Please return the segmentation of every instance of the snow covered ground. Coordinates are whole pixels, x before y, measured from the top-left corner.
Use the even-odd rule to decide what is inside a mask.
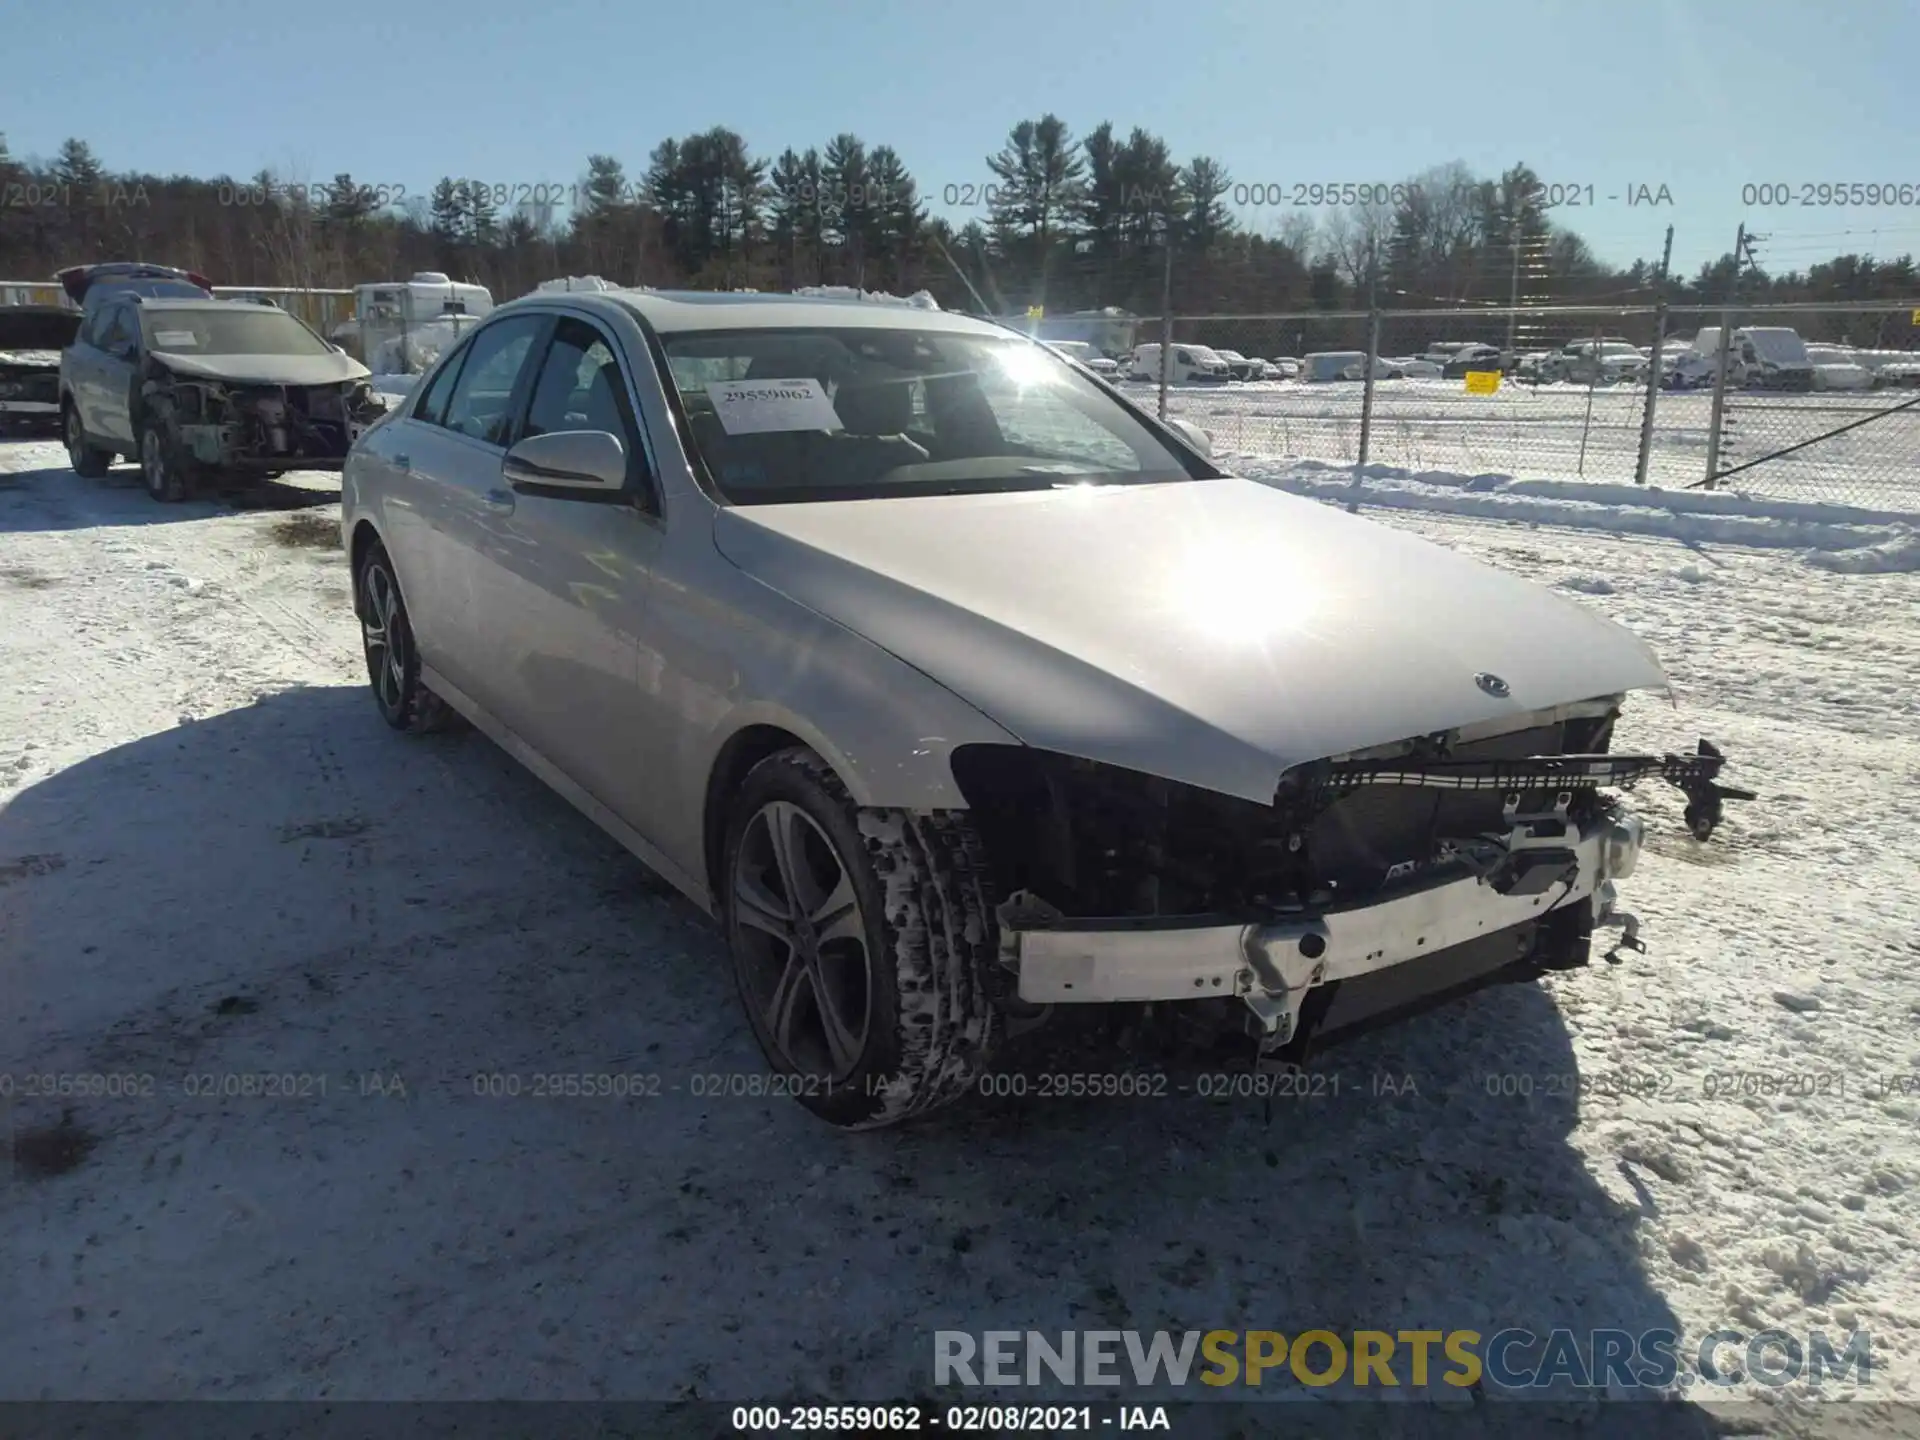
[[[878,1399],[927,1392],[935,1329],[1597,1327],[1872,1332],[1874,1375],[1846,1409],[1847,1434],[1911,1434],[1920,1381],[1920,690],[1920,576],[1805,563],[1897,543],[1884,517],[1856,516],[1853,546],[1779,516],[1668,515],[1671,525],[1542,523],[1609,506],[1459,477],[1375,477],[1406,504],[1369,513],[1569,593],[1645,634],[1670,664],[1680,701],[1635,700],[1620,744],[1677,749],[1706,734],[1734,757],[1730,780],[1762,791],[1704,848],[1684,835],[1677,791],[1636,791],[1654,838],[1627,890],[1652,952],[1531,987],[1497,989],[1334,1053],[1339,1093],[1273,1108],[1176,1095],[1127,1101],[980,1100],[912,1129],[846,1138],[782,1100],[706,1094],[703,1077],[761,1073],[711,927],[483,738],[396,736],[368,702],[327,477],[268,487],[262,509],[153,505],[124,466],[103,483],[77,480],[54,444],[0,444],[0,1052],[14,1159],[0,1190],[0,1397]],[[1763,1433],[1813,1433],[1803,1393],[1746,1383],[1711,1398]],[[532,1098],[536,1074],[658,1075],[653,1098]],[[31,1096],[22,1076],[129,1076],[134,1096]],[[1311,492],[1333,469],[1270,466],[1263,478]],[[1045,1068],[1106,1069],[1113,1057],[1067,1049]],[[475,1078],[513,1075],[522,1095],[476,1093]],[[1668,1433],[1609,1407],[1616,1434]]]

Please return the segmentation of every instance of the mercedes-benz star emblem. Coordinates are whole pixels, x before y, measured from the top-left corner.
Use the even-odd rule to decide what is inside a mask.
[[[1508,698],[1511,693],[1508,683],[1497,675],[1487,672],[1480,672],[1474,676],[1476,685],[1485,693],[1496,698]]]

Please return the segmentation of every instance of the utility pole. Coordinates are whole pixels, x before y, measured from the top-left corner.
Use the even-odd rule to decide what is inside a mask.
[[[1377,302],[1378,258],[1377,236],[1369,241],[1368,270],[1368,294],[1369,328],[1366,354],[1358,453],[1349,500],[1349,510],[1357,512],[1365,468],[1369,455],[1381,330],[1381,319]]]
[[[1159,386],[1158,393],[1158,418],[1164,422],[1167,417],[1169,384],[1173,355],[1172,284],[1173,278],[1174,218],[1170,210],[1165,217],[1165,250],[1163,280]]]
[[[1722,312],[1711,407],[1705,487],[1713,490],[1718,472],[1724,419],[1726,382],[1730,359],[1734,311],[1741,273],[1748,245],[1748,237],[1743,221],[1738,228],[1733,255],[1734,269],[1730,282],[1728,301]]]
[[[1510,356],[1515,349],[1520,273],[1520,250],[1519,243],[1522,215],[1522,211],[1516,207],[1510,228],[1509,240],[1511,255],[1509,310],[1505,352]]]
[[[1667,227],[1662,259],[1656,277],[1656,325],[1643,411],[1642,429],[1636,471],[1636,485],[1647,485],[1651,450],[1655,426],[1655,414],[1662,373],[1663,349],[1668,316],[1667,288],[1674,228],[1671,224]]]

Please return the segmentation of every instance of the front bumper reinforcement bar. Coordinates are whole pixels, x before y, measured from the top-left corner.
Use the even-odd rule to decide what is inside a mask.
[[[1324,761],[1297,767],[1283,776],[1274,801],[1281,809],[1310,815],[1338,796],[1368,785],[1463,791],[1496,791],[1511,794],[1528,791],[1568,792],[1601,787],[1629,788],[1650,775],[1666,780],[1687,795],[1686,824],[1697,840],[1708,840],[1722,819],[1724,800],[1753,800],[1753,791],[1719,785],[1718,777],[1725,760],[1720,750],[1702,738],[1694,754],[1570,754],[1517,759],[1463,759],[1414,757],[1386,760]]]

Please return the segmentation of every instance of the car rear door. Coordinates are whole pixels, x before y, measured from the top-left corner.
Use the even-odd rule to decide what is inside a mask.
[[[443,366],[393,442],[398,450],[393,463],[406,469],[417,514],[409,518],[411,557],[395,556],[410,613],[417,615],[417,639],[424,661],[491,712],[499,700],[499,668],[478,614],[476,576],[485,570],[481,552],[497,543],[489,528],[493,498],[503,492],[499,469],[534,345],[550,322],[541,311],[519,311],[500,316],[477,329],[462,348],[457,371]]]
[[[657,833],[648,798],[660,795],[657,764],[643,752],[647,735],[655,734],[640,676],[640,638],[649,607],[653,575],[665,534],[649,440],[640,421],[633,365],[651,362],[627,355],[615,334],[587,312],[562,309],[541,342],[523,413],[511,439],[569,430],[607,431],[620,440],[629,462],[626,487],[618,492],[588,492],[524,485],[507,488],[497,473],[482,522],[488,540],[473,551],[477,620],[495,667],[492,680],[498,718],[588,794],[645,836]]]
[[[435,496],[425,482],[425,471],[414,466],[414,454],[426,443],[429,426],[438,425],[466,354],[464,347],[455,347],[417,381],[413,393],[397,403],[394,415],[362,436],[352,448],[343,476],[343,499],[373,517],[401,584],[417,649],[426,663],[440,669],[444,621],[455,601],[445,594],[447,566],[435,564],[442,533],[435,525]]]

